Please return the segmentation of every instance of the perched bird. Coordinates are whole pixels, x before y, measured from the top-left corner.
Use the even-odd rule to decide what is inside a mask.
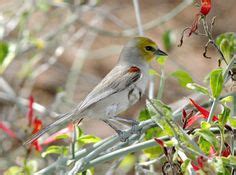
[[[127,109],[138,101],[144,93],[147,85],[149,75],[148,77],[149,64],[151,60],[161,55],[166,56],[167,54],[159,49],[157,45],[151,39],[144,37],[135,37],[126,44],[122,50],[117,64],[104,78],[87,96],[73,111],[67,113],[60,116],[56,121],[51,124],[47,126],[37,133],[31,136],[24,144],[28,144],[32,142],[47,132],[61,125],[69,122],[73,122],[75,123],[84,118],[88,118],[99,119],[103,121],[113,128],[117,132],[120,137],[121,142],[125,140],[123,132],[110,122],[111,120],[126,121],[133,125],[137,123],[133,120],[129,120],[118,117],[119,114]]]

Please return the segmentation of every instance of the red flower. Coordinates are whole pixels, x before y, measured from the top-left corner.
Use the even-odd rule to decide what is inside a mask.
[[[226,143],[225,144],[225,148],[226,149],[222,150],[221,154],[223,157],[227,157],[232,154],[231,153],[230,145]]]
[[[5,133],[11,137],[16,139],[17,137],[15,133],[10,129],[1,121],[0,122],[0,129],[2,129]]]
[[[202,114],[198,115],[192,116],[188,119],[186,124],[184,128],[188,128],[193,125],[197,121],[202,118],[203,119],[208,119],[209,115],[210,112],[206,109],[198,104],[192,99],[190,97],[191,104]],[[213,116],[212,120],[214,121],[218,121],[219,120],[217,116]]]
[[[202,114],[203,118],[207,119],[209,116],[209,114],[210,112],[198,104],[192,99],[190,98],[191,103],[196,107],[198,111]],[[213,116],[212,120],[214,121],[218,121],[219,120],[218,117],[214,116]]]
[[[202,156],[199,156],[197,159],[197,164],[193,164],[195,163],[191,162],[192,168],[193,166],[194,171],[197,171],[203,168],[205,160],[204,159]]]
[[[42,125],[42,121],[38,119],[37,120],[36,116],[33,122],[33,129],[32,134],[34,134],[38,132],[40,129],[41,131]],[[42,148],[37,139],[36,141],[35,139],[34,143],[33,141],[31,145],[36,149],[36,150],[40,152],[41,150],[42,152]]]
[[[211,0],[202,0],[201,3],[201,8],[200,12],[202,15],[206,15],[210,12],[211,8]]]
[[[211,0],[201,0],[201,8],[199,13],[197,14],[196,15],[193,22],[192,26],[190,27],[190,31],[188,35],[189,36],[198,29],[198,24],[200,19],[202,15],[205,16],[210,12],[211,8]]]
[[[33,107],[34,100],[33,96],[30,96],[29,99],[28,114],[27,113],[29,125],[30,127],[32,124],[34,112]]]

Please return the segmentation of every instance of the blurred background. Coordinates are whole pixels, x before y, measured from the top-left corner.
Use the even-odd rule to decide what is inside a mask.
[[[0,0],[0,35],[2,51],[0,58],[4,55],[4,47],[7,54],[7,58],[1,61],[0,72],[1,76],[0,87],[0,120],[17,133],[19,138],[23,139],[27,137],[24,130],[26,127],[28,104],[27,100],[31,94],[39,105],[34,107],[37,117],[43,120],[44,126],[55,120],[55,112],[62,113],[74,108],[112,68],[116,63],[123,45],[131,38],[138,35],[134,7],[132,1],[120,0]],[[166,79],[165,89],[162,100],[168,104],[173,103],[190,95],[190,91],[182,88],[174,78],[167,76],[177,69],[182,69],[188,71],[197,83],[201,83],[207,73],[218,65],[216,61],[219,57],[213,48],[208,53],[213,59],[207,59],[202,56],[207,39],[199,36],[186,37],[182,47],[177,47],[183,29],[191,25],[194,18],[199,10],[191,0],[140,0],[141,19],[145,34],[159,44],[160,48],[169,54],[165,67]],[[219,0],[212,0],[213,8],[207,19],[217,16],[213,33],[214,37],[221,33],[228,32],[235,32],[236,26],[236,13],[235,9],[236,1],[232,0],[223,1]],[[21,144],[13,141],[0,131],[0,172],[15,163],[17,157],[21,151]],[[104,138],[114,134],[113,130],[100,121],[84,120],[81,126],[85,132]],[[145,105],[145,98],[142,101],[123,114],[127,117],[136,118]],[[160,73],[160,66],[154,61],[152,65],[153,69]],[[156,96],[159,79],[157,75],[154,79],[156,89],[155,94]]]

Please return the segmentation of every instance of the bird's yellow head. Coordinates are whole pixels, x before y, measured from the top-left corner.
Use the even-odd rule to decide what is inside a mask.
[[[156,43],[150,39],[145,37],[137,37],[133,39],[137,40],[136,41],[136,46],[145,60],[145,61],[150,62],[150,61],[158,56],[164,55],[162,56],[167,56],[167,54],[159,49]]]

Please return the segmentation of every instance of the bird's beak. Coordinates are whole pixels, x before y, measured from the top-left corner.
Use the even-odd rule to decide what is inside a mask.
[[[160,56],[167,56],[167,54],[163,51],[159,49],[157,49],[154,53],[155,55]]]

